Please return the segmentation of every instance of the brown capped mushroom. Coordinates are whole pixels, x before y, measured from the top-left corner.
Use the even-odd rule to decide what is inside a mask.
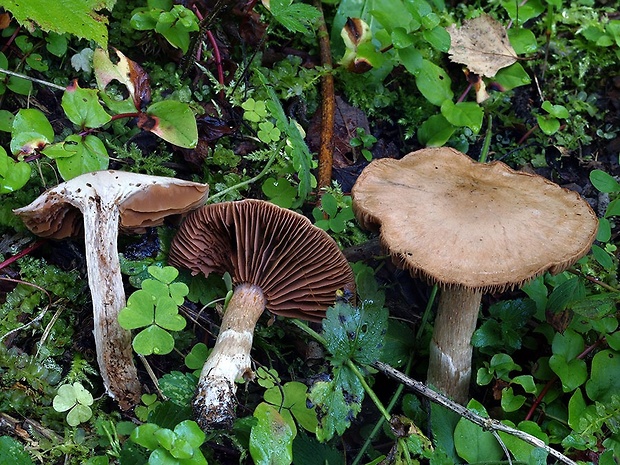
[[[517,287],[547,271],[554,273],[562,272],[588,252],[597,232],[598,220],[591,208],[577,193],[563,188],[540,176],[512,170],[501,162],[482,164],[451,148],[429,148],[408,154],[400,160],[388,159],[376,160],[366,167],[353,188],[353,208],[360,223],[368,229],[380,229],[381,241],[398,265],[442,287],[430,350],[428,382],[460,403],[467,402],[471,372],[471,337],[475,329],[482,294]]]
[[[143,232],[146,227],[161,225],[166,216],[186,212],[203,204],[208,194],[208,185],[176,179],[110,170],[87,173],[60,184],[44,193],[29,205],[14,211],[31,231],[40,236],[57,239],[61,239],[84,232],[88,279],[92,297],[94,317],[94,332],[98,363],[106,391],[112,398],[116,399],[122,409],[127,409],[139,402],[141,390],[132,356],[131,333],[119,326],[117,314],[126,304],[117,248],[118,229],[135,232]]]
[[[202,370],[193,404],[196,419],[203,429],[215,427],[231,427],[235,416],[235,379],[251,378],[250,353],[255,325],[265,308],[278,315],[317,321],[323,317],[328,306],[333,305],[338,289],[354,291],[354,277],[347,261],[332,238],[302,215],[258,199],[208,205],[188,215],[171,244],[169,259],[171,264],[188,268],[195,274],[228,273],[232,276],[235,286],[233,295],[225,311],[216,343]]]

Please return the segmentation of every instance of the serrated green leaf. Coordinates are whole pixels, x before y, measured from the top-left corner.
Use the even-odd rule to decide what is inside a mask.
[[[106,124],[111,120],[111,116],[107,113],[99,102],[98,92],[93,89],[84,89],[80,88],[76,80],[69,86],[68,86],[62,97],[61,105],[67,116],[72,122],[81,128],[98,128]]]
[[[55,32],[60,34],[67,33],[89,40],[93,40],[103,47],[107,47],[108,37],[107,27],[108,21],[107,17],[97,12],[104,8],[111,10],[117,0],[29,0],[25,2],[17,0],[4,0],[2,6],[11,12],[22,25],[31,21],[36,22],[42,30]]]
[[[387,329],[387,311],[369,306],[362,302],[359,307],[354,307],[347,303],[339,302],[328,309],[322,324],[325,338],[327,342],[326,347],[332,355],[332,363],[337,364],[343,363],[348,359],[354,360],[363,365],[371,364],[380,358]]]
[[[269,3],[271,12],[275,19],[287,29],[292,32],[297,32],[308,35],[311,31],[311,25],[319,18],[320,14],[318,10],[313,6],[301,3],[295,3],[291,0],[271,0]]]
[[[183,148],[194,148],[198,141],[198,133],[196,119],[188,104],[179,101],[171,100],[165,100],[151,105],[146,112],[150,119],[147,125],[142,126],[142,128],[154,133],[166,141]]]
[[[263,402],[258,405],[255,410],[253,415],[259,421],[251,428],[249,447],[251,455],[256,465],[289,465],[292,461],[292,442],[294,438],[294,432],[290,425],[280,414],[276,409],[268,404]]]
[[[133,340],[132,346],[137,353],[144,355],[149,355],[153,354],[160,355],[164,355],[170,353],[174,347],[174,340],[171,334],[165,330],[155,325],[151,325],[136,335]]]
[[[184,373],[177,371],[172,371],[164,375],[159,379],[160,387],[163,394],[171,401],[178,405],[189,405],[196,389],[197,379],[189,373]]]
[[[320,413],[319,418],[319,425],[316,431],[317,438],[321,441],[327,441],[332,438],[334,434],[342,435],[360,411],[364,393],[363,385],[347,365],[334,367],[333,381],[319,381],[312,386],[309,395],[310,400]]]

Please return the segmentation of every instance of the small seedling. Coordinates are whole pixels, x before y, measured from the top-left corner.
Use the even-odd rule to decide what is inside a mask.
[[[185,420],[180,423],[172,430],[161,427],[153,423],[147,423],[139,426],[133,430],[130,436],[131,441],[152,451],[147,462],[152,465],[158,464],[181,465],[208,465],[206,460],[200,449],[206,438],[205,434],[193,420]]]
[[[59,387],[57,395],[53,398],[53,407],[55,411],[62,412],[68,411],[66,418],[67,422],[70,426],[76,426],[89,420],[92,416],[92,411],[90,407],[93,403],[93,398],[90,392],[84,388],[81,383],[77,382],[71,384],[65,384]]]
[[[372,154],[369,149],[377,142],[377,139],[371,134],[366,133],[363,128],[358,127],[356,130],[356,136],[351,139],[350,142],[351,147],[359,149],[363,157],[369,162],[372,158]]]
[[[170,353],[174,347],[174,339],[169,331],[179,331],[185,328],[186,322],[185,318],[178,313],[179,306],[184,302],[184,298],[189,292],[189,288],[183,283],[175,282],[179,271],[169,266],[162,268],[150,266],[147,271],[155,279],[145,279],[142,283],[142,289],[134,292],[129,298],[126,306],[119,314],[119,322],[123,328],[130,330],[141,328],[145,328],[133,338],[133,347],[136,352],[143,355],[157,354],[161,355]]]

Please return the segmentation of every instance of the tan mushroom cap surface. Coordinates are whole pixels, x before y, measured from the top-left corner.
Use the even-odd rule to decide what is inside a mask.
[[[186,212],[203,204],[208,194],[208,186],[180,179],[146,175],[110,170],[83,174],[48,191],[46,196],[39,198],[37,203],[28,208],[23,208],[16,211],[30,230],[39,236],[59,239],[79,235],[83,229],[81,205],[87,202],[96,202],[97,198],[93,195],[88,201],[84,198],[88,191],[98,191],[101,198],[104,191],[110,192],[108,198],[116,202],[120,219],[119,226],[121,230],[141,233],[148,227],[161,225],[167,216]]]
[[[458,286],[486,291],[496,291],[517,286],[547,271],[558,274],[587,253],[597,233],[598,219],[588,204],[577,193],[563,188],[540,176],[513,170],[501,162],[482,164],[451,148],[429,148],[408,154],[400,160],[382,159],[372,162],[362,173],[352,191],[354,211],[361,224],[368,229],[380,229],[381,240],[396,262],[416,275],[447,287]]]
[[[171,264],[188,268],[195,274],[230,273],[235,284],[251,283],[260,287],[266,299],[266,308],[278,315],[318,321],[324,315],[326,308],[334,303],[337,290],[344,289],[353,293],[354,287],[354,277],[350,267],[334,240],[324,231],[316,227],[304,216],[262,200],[244,200],[207,205],[191,213],[185,220],[172,243],[169,258]]]

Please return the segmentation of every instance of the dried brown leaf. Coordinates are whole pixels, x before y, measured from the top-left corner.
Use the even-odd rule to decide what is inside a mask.
[[[450,58],[453,62],[465,64],[471,72],[488,77],[494,77],[497,71],[512,64],[517,61],[517,56],[508,39],[505,28],[497,21],[487,15],[483,15],[477,18],[463,22],[462,27],[457,29],[455,25],[451,25],[447,30],[451,37]]]

